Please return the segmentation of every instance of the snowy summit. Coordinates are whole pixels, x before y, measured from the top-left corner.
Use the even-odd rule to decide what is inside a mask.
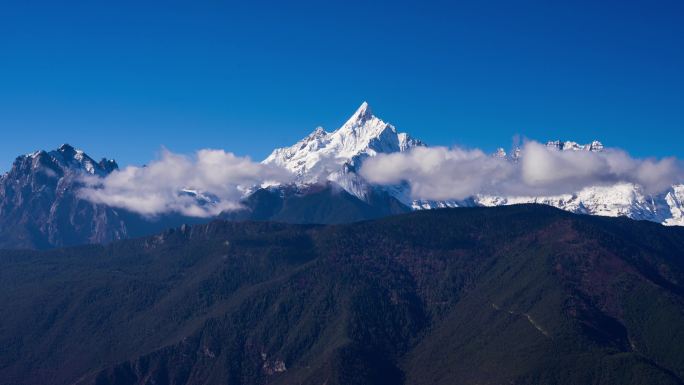
[[[375,116],[367,102],[363,102],[353,115],[339,128],[332,132],[327,132],[321,127],[316,128],[312,133],[292,146],[276,149],[262,162],[266,164],[273,164],[283,167],[297,175],[299,183],[311,183],[322,182],[327,180],[338,181],[343,174],[351,170],[356,171],[364,158],[382,153],[389,153],[405,151],[416,146],[421,146],[425,144],[405,133],[398,133],[395,127]]]
[[[357,173],[365,159],[383,153],[403,152],[425,144],[405,133],[399,133],[395,127],[374,115],[368,103],[364,102],[341,127],[330,133],[319,127],[294,145],[274,150],[262,163],[282,166],[296,175],[296,182],[299,186],[320,183],[333,183],[360,199],[366,199],[373,188],[382,189],[413,209],[428,209],[442,207],[471,206],[494,206],[521,203],[542,203],[577,213],[607,216],[625,216],[635,219],[644,219],[670,225],[684,225],[684,185],[677,185],[657,196],[646,195],[638,185],[622,183],[611,186],[589,187],[575,193],[555,196],[500,196],[478,195],[463,201],[424,201],[410,199],[406,186],[372,186]],[[553,140],[546,143],[547,148],[560,151],[581,151],[600,152],[604,150],[603,144],[596,140],[586,144],[570,141]],[[520,148],[513,149],[510,155],[501,147],[492,156],[516,163],[523,155]]]

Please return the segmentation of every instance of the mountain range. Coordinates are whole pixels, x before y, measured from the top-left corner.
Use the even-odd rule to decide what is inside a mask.
[[[593,384],[597,385],[684,384],[684,229],[681,225],[684,187],[677,184],[658,196],[647,195],[636,185],[624,183],[583,189],[575,194],[533,197],[476,195],[459,201],[419,201],[412,198],[409,184],[375,185],[363,178],[360,166],[377,155],[420,151],[428,145],[376,117],[365,102],[342,127],[329,133],[320,127],[293,146],[274,150],[262,164],[287,169],[295,178],[288,182],[247,187],[239,208],[206,219],[167,213],[151,217],[88,199],[81,193],[88,183],[121,174],[115,160],[96,160],[69,145],[19,156],[9,171],[0,177],[0,358],[0,385],[266,385],[400,385]],[[551,151],[607,151],[598,140],[585,145],[569,141],[549,141]],[[220,204],[211,192],[187,186],[177,192],[203,205]],[[496,150],[495,162],[525,162],[525,150]]]
[[[297,225],[280,223],[220,221],[171,229],[153,236],[110,243],[40,251],[0,250],[0,385],[211,385],[215,384],[396,385],[593,384],[597,385],[684,384],[684,228],[642,221],[574,214],[543,205],[425,210],[347,225]]]
[[[684,185],[675,185],[663,193],[655,195],[646,194],[638,185],[628,183],[584,188],[576,193],[551,196],[506,196],[476,195],[460,201],[429,201],[412,199],[408,185],[378,186],[368,183],[358,172],[365,160],[376,155],[408,151],[426,144],[378,118],[365,101],[352,116],[337,130],[329,132],[320,127],[292,146],[274,150],[262,163],[281,166],[295,175],[294,183],[249,188],[242,201],[242,209],[222,212],[217,218],[235,220],[271,220],[294,223],[347,223],[417,210],[443,207],[496,206],[520,203],[540,203],[575,213],[606,216],[625,216],[633,219],[653,221],[667,225],[684,225]],[[119,169],[115,161],[104,159],[98,162],[68,144],[53,151],[39,151],[18,157],[8,172],[0,176],[0,248],[43,248],[105,242],[150,234],[185,223],[200,223],[208,220],[171,213],[150,217],[123,209],[87,201],[78,193],[83,184],[80,175],[88,175],[103,178]],[[603,151],[603,144],[597,141],[584,145],[569,141],[549,141],[547,147],[560,151]],[[512,149],[509,154],[502,148],[493,155],[514,163],[524,156],[520,149]],[[198,199],[204,199],[201,191],[187,190],[178,193],[195,194]]]
[[[393,125],[384,122],[373,114],[368,104],[364,102],[345,124],[336,131],[329,133],[320,128],[291,147],[277,149],[263,162],[279,165],[295,173],[298,178],[298,183],[304,185],[322,180],[335,183],[351,194],[363,200],[371,191],[378,190],[385,191],[405,205],[414,209],[427,209],[440,207],[489,206],[523,203],[536,203],[549,205],[576,213],[607,216],[625,216],[633,219],[654,221],[667,225],[684,225],[684,185],[678,184],[658,195],[645,194],[639,185],[628,183],[619,183],[611,186],[587,187],[575,193],[552,196],[495,196],[480,194],[461,201],[424,201],[411,199],[407,186],[374,187],[368,184],[357,172],[364,159],[383,153],[403,152],[418,146],[426,146],[423,142],[405,133],[399,133]],[[548,148],[560,151],[582,151],[601,152],[605,147],[598,141],[583,145],[576,142],[555,140],[547,143]],[[510,156],[502,147],[491,155],[515,162],[523,155],[520,148],[512,149]]]

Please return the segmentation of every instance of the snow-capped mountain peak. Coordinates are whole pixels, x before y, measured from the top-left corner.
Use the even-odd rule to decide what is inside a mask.
[[[548,148],[563,151],[584,151],[599,152],[603,150],[604,146],[599,140],[595,140],[588,144],[583,145],[573,141],[566,141],[556,140],[554,141],[548,141],[546,145]]]
[[[89,156],[83,151],[68,144],[63,144],[58,148],[49,152],[41,150],[18,157],[14,163],[13,168],[23,168],[22,164],[30,163],[32,169],[50,169],[53,171],[57,171],[61,174],[65,173],[84,172],[92,175],[105,176],[118,168],[117,162],[112,159],[103,158],[98,162]]]
[[[373,118],[374,116],[370,107],[368,103],[365,100],[356,111],[349,119],[347,122],[347,124],[351,122],[362,122],[369,119]]]
[[[321,127],[316,128],[313,132],[292,146],[274,150],[262,163],[275,164],[283,167],[296,174],[300,182],[305,183],[318,182],[324,180],[339,180],[339,173],[357,169],[363,159],[369,156],[374,156],[380,153],[388,153],[404,151],[416,146],[424,145],[420,141],[412,138],[407,133],[398,133],[395,127],[375,116],[367,102],[363,102],[360,106],[342,126],[333,132],[327,132]]]
[[[61,167],[65,169],[77,170],[81,170],[93,175],[104,176],[108,174],[114,170],[118,169],[117,163],[112,159],[103,158],[99,163],[85,153],[83,150],[77,149],[68,144],[63,144],[56,150],[51,151],[47,154]]]

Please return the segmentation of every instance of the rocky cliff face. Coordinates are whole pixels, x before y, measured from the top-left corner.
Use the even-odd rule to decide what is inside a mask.
[[[99,243],[124,238],[128,235],[125,224],[116,211],[105,206],[93,204],[78,197],[77,190],[81,184],[80,179],[84,174],[104,176],[117,169],[117,164],[112,160],[103,159],[98,163],[81,151],[65,144],[58,149],[50,152],[40,151],[18,157],[9,172],[0,177],[0,248],[40,248],[87,243]]]
[[[153,233],[162,229],[184,223],[196,223],[200,220],[172,214],[157,218],[147,218],[124,210],[116,209],[100,204],[95,204],[79,196],[79,190],[83,185],[83,176],[104,177],[117,170],[118,166],[114,160],[103,159],[97,162],[82,151],[66,144],[53,151],[39,151],[17,157],[10,170],[0,177],[0,248],[36,248],[40,249],[91,243],[96,244]]]

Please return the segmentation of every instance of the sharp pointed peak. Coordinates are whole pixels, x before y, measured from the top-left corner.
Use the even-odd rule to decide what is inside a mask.
[[[65,160],[70,160],[75,158],[79,153],[79,151],[69,144],[65,143],[60,146],[55,150],[48,152],[52,156],[56,156],[60,157]]]
[[[364,121],[369,119],[373,117],[374,116],[372,111],[369,105],[365,100],[358,108],[349,120],[350,121]]]
[[[72,152],[70,151],[75,151],[74,147],[67,143],[65,143],[60,146],[59,145],[58,151],[63,152],[68,152],[66,151]]]

